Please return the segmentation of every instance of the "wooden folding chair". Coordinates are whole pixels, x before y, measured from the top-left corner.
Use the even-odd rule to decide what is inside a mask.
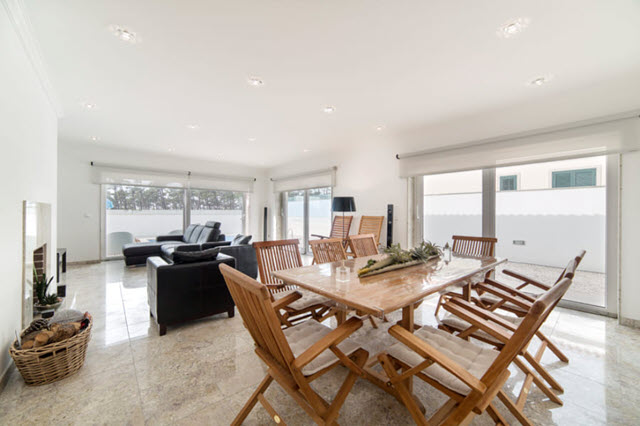
[[[577,268],[587,252],[582,249],[575,258],[571,260],[552,286],[541,283],[535,280],[509,270],[503,270],[503,273],[515,277],[523,282],[515,288],[492,279],[488,278],[482,283],[476,285],[475,289],[479,296],[476,301],[478,305],[490,311],[504,310],[513,314],[519,317],[523,317],[527,313],[535,299],[533,295],[524,291],[527,286],[532,285],[546,291],[559,283],[562,279],[567,278],[573,279]],[[563,362],[569,362],[568,357],[541,332],[537,332],[537,337]]]
[[[380,245],[380,240],[382,227],[384,223],[385,217],[383,216],[362,216],[360,220],[358,232],[359,235],[366,234],[373,234],[375,241],[376,246]]]
[[[454,235],[452,238],[453,242],[452,253],[462,255],[477,257],[491,257],[495,256],[495,246],[497,242],[497,239],[492,237],[479,237]],[[445,302],[444,296],[461,296],[461,293],[453,291],[449,291],[440,295],[435,312],[436,318],[440,310],[441,305]],[[494,272],[492,271],[487,272],[487,278]]]
[[[220,269],[243,320],[255,343],[255,352],[268,367],[267,374],[233,421],[231,425],[241,425],[258,401],[260,402],[277,424],[285,424],[282,418],[263,395],[274,379],[289,394],[318,425],[335,424],[340,409],[358,377],[364,374],[362,368],[368,357],[369,353],[347,338],[362,326],[362,320],[353,317],[333,330],[313,320],[306,321],[287,329],[282,329],[276,312],[284,301],[273,302],[271,295],[264,285],[241,273],[233,268],[222,265]],[[349,371],[333,401],[329,403],[311,387],[311,382],[339,365],[347,367]],[[300,296],[293,292],[287,297],[293,299]]]
[[[349,236],[348,240],[351,251],[354,257],[361,257],[374,255],[379,254],[378,247],[375,239],[375,235],[371,234],[354,235]]]
[[[266,241],[253,243],[256,254],[260,279],[269,291],[274,302],[286,298],[291,292],[298,292],[302,297],[293,300],[288,304],[280,304],[280,317],[283,325],[289,327],[298,322],[308,318],[313,318],[320,321],[326,319],[334,303],[328,298],[300,289],[296,286],[286,285],[280,280],[272,276],[272,272],[284,269],[294,268],[303,266],[299,248],[299,242],[296,238],[288,240]]]
[[[342,216],[336,215],[333,220],[331,230],[329,236],[325,236],[317,234],[311,234],[312,237],[316,237],[322,239],[332,238],[332,239],[336,238],[344,240],[348,237],[353,219],[353,216]]]
[[[319,264],[333,262],[348,259],[344,248],[342,239],[334,238],[322,239],[309,241],[314,257],[314,263]]]
[[[413,334],[397,325],[390,328],[388,332],[399,341],[385,352],[380,354],[378,358],[388,378],[387,385],[393,388],[399,398],[408,409],[415,422],[420,425],[453,425],[468,424],[475,415],[487,412],[497,424],[507,425],[506,421],[493,404],[493,400],[497,396],[521,424],[532,424],[502,389],[510,374],[508,367],[524,350],[557,303],[565,293],[572,281],[566,278],[536,300],[519,326],[513,332],[480,316],[467,315],[468,319],[480,324],[495,337],[506,341],[500,350],[480,346],[439,329],[425,326]],[[428,421],[410,391],[410,383],[414,376],[423,380],[450,398]],[[459,298],[453,298],[463,303],[469,303]]]

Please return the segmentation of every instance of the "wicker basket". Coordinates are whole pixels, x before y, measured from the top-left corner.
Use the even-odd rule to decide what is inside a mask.
[[[92,320],[88,327],[69,339],[37,348],[20,350],[16,348],[17,340],[12,344],[9,351],[18,369],[27,385],[42,385],[58,381],[78,371],[83,365],[91,336]]]

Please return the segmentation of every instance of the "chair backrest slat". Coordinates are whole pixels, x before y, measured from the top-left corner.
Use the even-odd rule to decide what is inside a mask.
[[[493,257],[495,254],[495,244],[497,243],[497,239],[492,237],[478,237],[453,235],[453,243],[452,252],[457,254],[478,257]]]
[[[378,254],[377,244],[375,240],[375,236],[372,234],[364,234],[362,235],[354,235],[349,237],[349,244],[351,248],[351,251],[355,257],[360,257],[369,256],[373,255]]]
[[[559,283],[543,293],[538,297],[531,308],[510,339],[501,350],[498,356],[484,375],[481,380],[489,387],[509,366],[515,358],[527,345],[544,322],[568,289],[572,282],[570,278],[563,278]]]
[[[335,215],[333,221],[330,234],[330,238],[335,238],[346,239],[349,234],[351,226],[353,220],[353,216],[349,215],[350,216]]]
[[[309,241],[314,257],[315,263],[318,264],[333,262],[348,259],[343,245],[343,240],[338,238],[331,238],[329,239],[322,239]]]
[[[299,250],[299,239],[254,242],[253,246],[256,252],[259,273],[262,284],[282,284],[282,281],[272,276],[272,272],[285,269],[289,269],[303,266],[301,256]],[[291,286],[284,286],[277,291],[285,291],[295,288]]]
[[[367,234],[373,234],[376,245],[378,245],[380,241],[381,232],[384,221],[384,216],[362,216],[360,220],[358,235]]]
[[[257,346],[263,351],[267,353],[286,370],[291,371],[291,365],[294,359],[293,353],[281,328],[281,324],[272,306],[271,297],[265,286],[227,265],[221,264],[220,270],[225,279],[227,286],[248,330]]]

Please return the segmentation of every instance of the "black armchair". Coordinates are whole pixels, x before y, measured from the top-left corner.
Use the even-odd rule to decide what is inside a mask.
[[[167,326],[216,314],[226,312],[229,317],[233,317],[235,312],[235,305],[224,280],[219,270],[219,266],[222,262],[234,268],[236,263],[235,258],[219,253],[215,260],[201,262],[178,264],[170,264],[160,257],[155,256],[147,258],[147,280],[148,300],[151,315],[157,320],[160,335],[166,334]]]

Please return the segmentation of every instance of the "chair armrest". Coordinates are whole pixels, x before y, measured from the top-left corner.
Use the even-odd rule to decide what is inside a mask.
[[[330,347],[338,344],[344,340],[363,325],[363,321],[358,318],[353,317],[348,320],[332,331],[315,343],[294,360],[293,366],[299,369],[301,369],[312,361],[323,352]]]
[[[533,285],[540,288],[544,290],[548,290],[552,287],[518,273],[510,270],[505,269],[501,272],[507,275],[520,280],[524,283],[516,288],[520,289],[525,287],[528,285]]]
[[[484,284],[501,290],[508,293],[514,297],[519,297],[529,302],[533,303],[536,299],[532,296],[516,288],[511,287],[489,278],[485,278]]]
[[[423,358],[429,359],[437,363],[464,383],[471,388],[480,392],[484,392],[487,386],[460,365],[438,350],[399,325],[394,325],[389,329],[389,333],[399,341],[407,346]]]
[[[506,329],[501,324],[495,324],[488,320],[485,316],[473,311],[472,309],[468,309],[455,303],[445,303],[442,307],[449,312],[450,312],[470,324],[470,327],[465,330],[461,331],[461,337],[465,337],[475,332],[476,329],[482,330],[501,342],[504,343],[508,342],[512,335],[514,330]]]
[[[477,288],[492,294],[499,297],[503,299],[503,303],[507,301],[512,303],[517,306],[525,310],[528,310],[532,307],[533,303],[526,300],[521,299],[509,293],[498,288],[492,287],[484,283],[478,283],[476,287]]]
[[[301,298],[302,298],[302,294],[296,291],[295,291],[283,297],[279,299],[278,299],[272,303],[272,306],[276,311],[288,305]]]
[[[171,235],[165,235],[157,236],[156,239],[157,242],[170,241],[183,241],[183,235],[179,235],[173,234]]]
[[[214,248],[218,247],[229,246],[231,245],[231,241],[218,241],[214,242],[210,242],[202,243],[201,246],[203,250]]]
[[[326,239],[330,238],[328,236],[324,236],[317,234],[312,234],[310,236],[312,237],[316,237],[322,239]]]
[[[465,300],[461,298],[457,298],[451,297],[447,303],[458,305],[462,309],[467,310],[484,319],[489,320],[512,332],[514,332],[517,328],[517,326],[492,312],[482,308]]]

